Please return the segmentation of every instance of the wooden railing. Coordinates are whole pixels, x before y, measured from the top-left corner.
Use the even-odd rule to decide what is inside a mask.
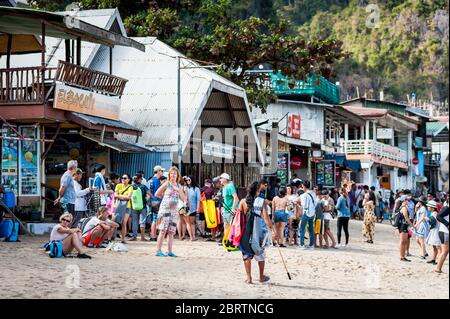
[[[105,73],[83,67],[62,61],[59,61],[55,77],[56,81],[60,81],[70,85],[78,86],[78,87],[90,90],[94,90],[103,94],[121,96],[125,87],[127,80],[122,78]]]
[[[47,89],[45,84],[53,81],[56,68],[44,68],[44,79],[42,76],[42,69],[39,65],[38,67],[24,67],[18,68],[0,69],[0,104],[27,104],[44,103],[45,96]]]

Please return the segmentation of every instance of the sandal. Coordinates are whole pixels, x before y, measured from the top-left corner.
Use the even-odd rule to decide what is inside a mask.
[[[172,252],[168,252],[166,256],[171,257],[178,257]]]
[[[401,261],[410,262],[412,261],[404,257],[400,259]]]
[[[93,258],[92,257],[84,253],[82,254],[79,253],[77,256],[77,258],[89,259]]]
[[[441,271],[436,270],[433,272],[438,273],[444,273]]]
[[[160,251],[158,251],[155,255],[155,256],[162,257],[167,257],[167,255]]]

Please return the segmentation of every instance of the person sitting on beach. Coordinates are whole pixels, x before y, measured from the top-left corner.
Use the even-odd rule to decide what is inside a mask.
[[[72,214],[68,213],[63,213],[59,219],[60,223],[54,226],[51,232],[50,237],[50,241],[62,241],[63,249],[63,254],[68,255],[75,249],[78,253],[77,258],[91,258],[91,256],[87,255],[85,250],[83,248],[81,238],[81,232],[79,228],[70,228],[73,218]]]
[[[245,224],[244,233],[241,239],[240,245],[240,249],[243,255],[244,264],[247,277],[245,283],[252,284],[251,267],[251,261],[255,256],[255,260],[258,262],[260,277],[260,282],[267,282],[270,278],[264,274],[265,262],[265,247],[270,245],[270,229],[273,227],[271,221],[265,209],[264,203],[265,199],[261,196],[261,192],[265,191],[266,184],[258,182],[254,182],[248,187],[246,198],[241,200],[238,207],[245,216]]]
[[[84,245],[90,248],[106,248],[101,245],[106,240],[108,244],[111,242],[113,233],[120,226],[108,218],[109,215],[108,208],[104,206],[101,206],[98,211],[95,217],[91,218],[83,230],[83,241]]]

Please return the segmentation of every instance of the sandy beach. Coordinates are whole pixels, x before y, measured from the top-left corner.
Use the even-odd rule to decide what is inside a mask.
[[[412,263],[400,262],[398,256],[398,236],[394,228],[386,223],[376,225],[375,244],[371,245],[364,242],[361,232],[361,221],[350,221],[350,246],[344,249],[303,251],[293,247],[280,248],[293,279],[288,279],[277,248],[273,246],[267,250],[266,273],[272,278],[268,284],[257,283],[258,275],[257,264],[253,262],[253,285],[244,284],[245,273],[240,252],[228,252],[216,243],[199,241],[193,242],[175,240],[174,251],[179,257],[175,258],[154,257],[156,242],[128,242],[129,253],[110,252],[103,249],[90,249],[93,259],[62,258],[52,259],[39,246],[47,240],[47,236],[20,236],[21,243],[10,243],[0,242],[0,298],[196,298],[332,298],[383,298],[449,298],[449,264],[447,259],[442,274],[433,273],[433,266],[418,258],[419,252],[417,244],[412,242]],[[335,231],[335,220],[331,224]]]

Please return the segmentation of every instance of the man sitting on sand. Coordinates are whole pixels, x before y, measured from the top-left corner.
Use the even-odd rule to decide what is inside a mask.
[[[83,237],[83,241],[84,245],[90,248],[104,248],[107,246],[102,246],[103,241],[107,240],[108,243],[111,242],[113,233],[117,229],[119,225],[108,218],[108,208],[104,206],[101,206],[98,211],[95,217],[92,217],[86,225],[84,231]]]

